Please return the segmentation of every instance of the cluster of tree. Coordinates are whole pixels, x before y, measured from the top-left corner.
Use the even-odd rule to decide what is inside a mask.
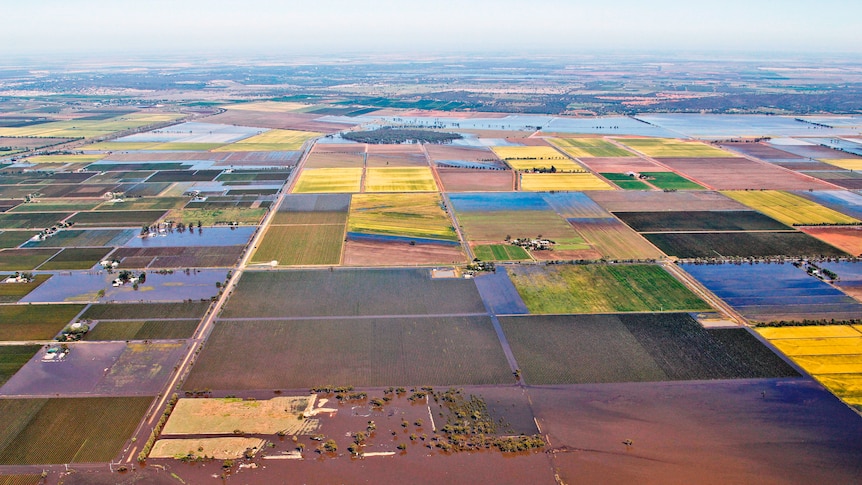
[[[366,131],[355,131],[343,133],[342,138],[360,143],[377,144],[397,144],[410,142],[419,143],[426,143],[441,144],[448,143],[454,140],[462,138],[461,134],[418,129],[408,129],[400,128],[384,127],[376,130]]]

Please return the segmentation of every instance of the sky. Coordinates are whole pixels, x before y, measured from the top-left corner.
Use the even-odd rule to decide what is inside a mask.
[[[71,55],[132,54],[165,55],[207,54],[273,56],[409,54],[586,54],[610,51],[634,52],[670,51],[862,54],[862,1],[856,0],[716,0],[589,0],[426,0],[422,1],[368,0],[240,0],[0,0],[0,56],[26,56],[59,57]]]

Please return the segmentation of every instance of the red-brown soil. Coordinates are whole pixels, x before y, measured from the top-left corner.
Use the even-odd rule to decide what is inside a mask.
[[[513,191],[514,175],[512,171],[495,170],[456,169],[439,168],[437,170],[445,192],[452,192],[497,191]]]
[[[742,158],[665,158],[657,160],[699,183],[713,189],[718,190],[768,189],[779,190],[823,190],[834,189],[834,187],[814,178],[792,172],[787,171],[766,163],[757,162]]]
[[[404,266],[417,265],[466,263],[466,256],[460,246],[429,244],[421,244],[411,245],[406,242],[359,241],[349,241],[345,243],[343,264],[347,266]]]

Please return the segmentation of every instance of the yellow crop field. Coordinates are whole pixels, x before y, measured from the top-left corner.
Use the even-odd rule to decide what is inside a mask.
[[[800,326],[778,327],[762,327],[755,330],[768,340],[787,339],[807,339],[818,338],[841,337],[861,337],[862,333],[858,330],[848,325],[830,325],[826,326]]]
[[[858,337],[820,338],[811,338],[781,339],[772,341],[773,345],[786,355],[791,356],[814,355],[833,355],[862,354],[862,334]]]
[[[840,398],[849,404],[858,406],[862,405],[862,375],[854,374],[835,374],[831,375],[822,375],[816,376],[817,380]]]
[[[430,167],[371,167],[366,170],[365,192],[434,192],[438,190]]]
[[[859,220],[787,192],[772,190],[763,190],[761,191],[722,191],[723,194],[735,200],[786,224],[791,225],[849,224],[859,223]]]
[[[363,170],[362,168],[318,168],[316,169],[303,169],[292,192],[294,193],[360,193]]]
[[[862,158],[858,158],[854,159],[820,159],[820,161],[848,170],[862,170]]]
[[[655,158],[704,158],[733,157],[736,155],[708,145],[698,141],[688,141],[675,139],[661,138],[621,138],[616,140],[620,143],[637,151],[647,156]]]
[[[223,108],[231,110],[264,112],[277,113],[294,112],[311,106],[303,103],[287,102],[263,101],[265,102],[255,102],[231,104],[220,106]]]
[[[504,160],[515,170],[523,171],[537,169],[550,169],[553,165],[558,171],[573,172],[582,172],[586,171],[584,167],[578,164],[555,149],[551,147],[543,146],[496,146],[491,148],[498,157]]]
[[[848,355],[828,355],[806,356],[799,356],[793,357],[793,360],[807,371],[813,375],[828,374],[855,374],[862,373],[862,354],[852,354]]]
[[[26,160],[30,163],[89,163],[98,161],[107,156],[106,154],[72,154],[70,155],[45,155],[30,157]]]
[[[352,197],[348,221],[348,231],[359,233],[459,241],[458,236],[447,213],[442,208],[442,199],[438,193],[417,193],[413,194],[360,194]]]
[[[608,157],[632,157],[636,155],[602,138],[551,138],[547,140],[565,152],[570,156],[577,158]]]
[[[611,186],[591,173],[527,173],[521,174],[521,190],[526,191],[545,191],[558,190],[581,191],[606,190],[615,190]]]
[[[305,426],[304,420],[297,418],[301,415],[306,415],[312,411],[316,395],[299,397],[277,397],[267,400],[245,401],[239,398],[190,399],[186,398],[178,400],[163,430],[164,434],[188,435],[205,434],[234,434],[234,429],[253,434],[274,434],[280,431],[290,434],[299,433]]]
[[[155,114],[133,113],[104,120],[73,120],[52,122],[30,126],[11,128],[0,128],[0,136],[27,136],[73,138],[90,138],[112,134],[116,132],[162,122],[170,121],[180,118],[181,114]]]
[[[246,152],[251,151],[295,151],[300,149],[305,142],[311,139],[322,135],[321,133],[313,132],[291,130],[273,129],[262,133],[213,150],[214,151]]]

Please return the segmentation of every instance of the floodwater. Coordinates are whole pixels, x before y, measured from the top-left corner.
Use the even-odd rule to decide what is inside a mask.
[[[111,283],[118,275],[118,271],[111,275],[105,271],[93,271],[59,272],[20,301],[27,303],[56,302],[109,302],[114,301],[137,302],[159,302],[206,299],[219,294],[215,283],[226,279],[226,270],[199,270],[191,269],[187,274],[185,270],[175,270],[171,275],[148,271],[145,283],[139,285],[137,291],[130,283],[116,288]],[[98,296],[99,289],[106,291],[103,297]]]
[[[183,247],[200,246],[204,247],[246,245],[257,227],[241,226],[232,228],[224,227],[204,227],[200,229],[196,227],[191,230],[187,230],[181,233],[176,230],[154,237],[134,237],[123,246],[136,248],[147,247]]]
[[[723,139],[746,136],[810,136],[825,137],[856,134],[855,130],[841,128],[831,129],[799,121],[792,117],[761,115],[692,114],[674,113],[676,114],[651,114],[637,115],[637,118],[684,136],[708,138],[719,138]]]

